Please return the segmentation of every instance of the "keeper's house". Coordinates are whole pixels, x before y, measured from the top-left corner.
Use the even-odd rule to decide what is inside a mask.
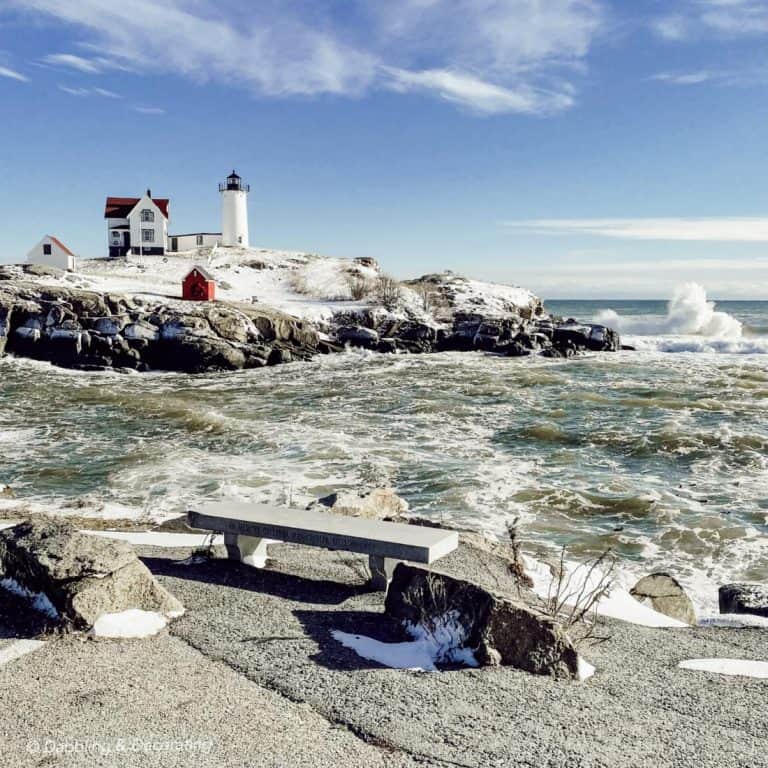
[[[107,197],[104,216],[107,222],[109,257],[122,257],[128,254],[165,255],[168,245],[169,199],[153,198],[149,189],[142,198]]]

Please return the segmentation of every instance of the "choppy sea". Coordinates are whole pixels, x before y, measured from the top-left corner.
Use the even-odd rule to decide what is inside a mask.
[[[388,356],[355,352],[272,368],[214,375],[82,373],[9,357],[0,359],[0,484],[10,485],[13,494],[0,498],[3,514],[36,510],[85,515],[163,519],[200,500],[226,498],[301,504],[335,489],[390,482],[417,513],[502,536],[516,517],[524,544],[536,553],[566,546],[575,561],[612,547],[619,555],[625,580],[661,568],[679,576],[701,608],[715,610],[717,585],[734,580],[768,581],[768,302],[719,302],[713,308],[696,286],[686,286],[669,302],[619,301],[551,301],[546,306],[557,314],[612,323],[636,350],[592,355],[566,361],[537,358],[508,359],[477,353]]]

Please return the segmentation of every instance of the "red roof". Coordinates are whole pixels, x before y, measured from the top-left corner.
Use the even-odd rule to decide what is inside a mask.
[[[69,255],[74,256],[76,255],[68,249],[58,238],[49,235],[48,238],[56,245]]]
[[[107,197],[105,207],[104,218],[126,218],[136,205],[142,198],[112,197]],[[168,218],[168,211],[169,199],[151,198],[167,220]]]

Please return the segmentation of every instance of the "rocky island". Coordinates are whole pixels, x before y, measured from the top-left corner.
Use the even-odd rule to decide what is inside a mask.
[[[84,261],[77,274],[35,265],[0,267],[0,353],[49,361],[60,366],[85,369],[171,370],[196,373],[212,370],[237,370],[300,360],[357,347],[383,353],[423,353],[454,350],[484,352],[507,356],[544,355],[563,358],[583,350],[610,351],[620,349],[619,335],[608,327],[554,317],[546,311],[540,299],[524,289],[470,280],[448,271],[401,283],[383,274],[374,260],[366,258],[350,260],[241,248],[203,248],[174,256]],[[200,262],[217,279],[220,299],[212,302],[183,301],[179,296],[183,274]]]

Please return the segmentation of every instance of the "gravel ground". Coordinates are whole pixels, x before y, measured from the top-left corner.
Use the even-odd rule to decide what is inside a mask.
[[[48,641],[40,650],[0,668],[0,764],[5,768],[21,766],[116,767],[189,766],[219,768],[226,766],[263,766],[267,768],[369,766],[376,768],[404,768],[413,764],[407,755],[394,753],[365,743],[343,727],[333,724],[306,704],[294,703],[256,684],[224,664],[208,659],[179,639],[166,634],[146,641],[94,641],[76,637]]]
[[[454,670],[425,674],[385,669],[362,659],[332,640],[331,629],[342,629],[386,640],[403,640],[400,630],[382,615],[383,595],[366,590],[360,558],[280,544],[268,569],[259,571],[220,560],[193,566],[178,563],[189,551],[139,549],[148,565],[187,608],[187,614],[172,625],[169,634],[145,641],[86,641],[76,637],[52,640],[42,649],[0,668],[0,738],[7,742],[2,765],[207,766],[265,765],[270,766],[529,766],[539,768],[709,768],[768,768],[768,681],[725,677],[677,669],[680,660],[699,657],[768,658],[768,640],[763,630],[704,629],[660,630],[610,622],[610,640],[583,653],[599,670],[588,683],[559,682],[510,669]],[[30,756],[26,740],[53,735],[98,739],[203,737],[214,740],[213,752],[90,758]],[[447,570],[504,587],[505,569],[494,559],[463,547],[440,564]]]

